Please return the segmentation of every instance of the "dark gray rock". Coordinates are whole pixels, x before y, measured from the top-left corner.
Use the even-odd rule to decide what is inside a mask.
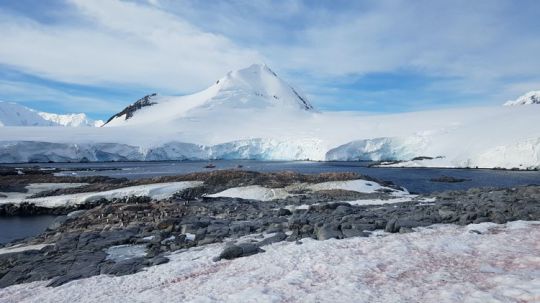
[[[169,262],[169,259],[165,257],[161,256],[159,256],[150,260],[152,266],[164,264]]]
[[[281,232],[277,232],[276,234],[263,240],[258,243],[257,242],[258,246],[263,246],[279,242],[284,241],[287,237],[287,235],[285,233]]]
[[[288,216],[292,215],[292,213],[289,209],[281,208],[278,211],[278,216]]]
[[[242,256],[243,254],[243,248],[237,245],[231,245],[226,247],[225,248],[220,254],[215,261],[218,261],[222,259],[226,259],[229,260],[237,258]]]
[[[264,251],[260,247],[255,244],[251,243],[243,243],[235,245],[230,245],[226,246],[222,253],[218,257],[214,258],[214,261],[218,261],[224,259],[230,260],[241,257],[249,256]]]
[[[67,283],[74,280],[80,279],[86,277],[81,273],[70,273],[70,274],[59,276],[52,279],[47,285],[49,287],[57,287]]]
[[[369,235],[369,234],[360,229],[354,228],[348,228],[346,229],[342,228],[342,233],[345,238],[358,237],[365,237]]]
[[[320,240],[325,240],[334,238],[336,239],[340,239],[344,238],[342,233],[339,229],[339,225],[337,224],[324,224],[324,225],[318,228],[316,232],[317,239]]]
[[[397,224],[397,218],[392,218],[392,219],[388,221],[385,227],[385,231],[391,233],[395,233],[399,231],[399,227]]]
[[[125,275],[132,274],[137,272],[145,266],[145,258],[140,257],[138,258],[133,258],[110,264],[110,263],[103,264],[100,269],[100,274],[108,274],[120,276],[121,275]]]

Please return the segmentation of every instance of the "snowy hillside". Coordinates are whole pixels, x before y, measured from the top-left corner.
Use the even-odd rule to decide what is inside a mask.
[[[265,65],[255,64],[247,68],[230,72],[207,89],[192,95],[178,97],[151,95],[146,96],[127,107],[121,112],[115,115],[107,122],[106,126],[117,126],[141,124],[176,120],[182,118],[200,116],[219,115],[236,111],[254,111],[269,110],[293,112],[300,111],[314,111],[313,106],[291,86],[279,78],[270,68]]]
[[[105,121],[99,120],[94,120],[87,117],[85,113],[73,114],[58,114],[42,112],[37,113],[44,119],[55,123],[62,126],[71,127],[99,127],[103,125]]]
[[[53,122],[48,120],[47,120],[40,116],[37,112],[33,110],[15,103],[8,102],[4,102],[0,101],[0,126],[53,126],[57,124]]]
[[[518,99],[508,101],[503,105],[508,106],[525,105],[540,104],[540,91],[531,91],[519,97]]]
[[[100,120],[92,120],[82,113],[78,114],[65,114],[65,115],[43,112],[39,112],[33,109],[20,105],[16,103],[0,101],[0,126],[56,126],[79,127],[100,127],[104,122]]]
[[[398,166],[463,167],[494,167],[527,169],[540,167],[540,106],[500,106],[452,109],[394,114],[379,114],[369,115],[352,112],[321,112],[314,110],[308,101],[264,65],[254,65],[245,69],[231,72],[208,88],[198,93],[181,97],[154,95],[145,96],[115,116],[103,127],[94,128],[44,127],[4,127],[5,131],[0,132],[0,162],[55,161],[166,160],[205,159],[316,160],[349,161],[364,160],[399,160]]]

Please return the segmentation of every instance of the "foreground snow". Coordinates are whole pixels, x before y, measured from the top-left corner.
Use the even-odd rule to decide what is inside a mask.
[[[209,197],[223,197],[238,198],[265,201],[288,198],[287,197],[295,194],[291,193],[306,190],[311,191],[334,190],[343,190],[354,191],[362,193],[374,193],[381,190],[389,191],[396,195],[408,195],[408,191],[404,189],[400,190],[396,190],[391,188],[382,186],[376,182],[364,180],[350,180],[346,181],[335,181],[312,184],[303,183],[290,185],[284,188],[269,188],[257,185],[240,187],[230,188],[218,193],[207,195]]]
[[[153,267],[134,275],[115,277],[103,275],[71,282],[56,288],[46,288],[47,281],[13,286],[0,290],[0,301],[5,302],[232,302],[439,302],[538,302],[540,298],[540,222],[526,222],[518,221],[502,225],[487,223],[462,227],[450,225],[419,228],[419,232],[337,240],[319,241],[304,239],[302,245],[288,242],[283,242],[266,247],[266,252],[256,255],[228,261],[213,262],[212,258],[219,254],[223,245],[211,245],[171,255],[171,263]]]
[[[11,203],[18,204],[24,202],[32,203],[38,206],[51,208],[56,207],[76,205],[93,202],[103,199],[110,200],[133,196],[147,196],[156,200],[160,200],[170,198],[175,193],[185,189],[202,185],[204,182],[196,181],[185,181],[181,182],[160,183],[126,187],[107,191],[97,192],[90,192],[55,196],[41,197],[39,198],[15,197],[0,198],[0,204]]]

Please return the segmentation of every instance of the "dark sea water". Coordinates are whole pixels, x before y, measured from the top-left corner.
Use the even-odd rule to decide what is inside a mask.
[[[39,216],[17,217],[0,217],[0,244],[8,243],[15,240],[37,235],[44,231],[54,220],[57,216],[50,216]]]
[[[208,171],[219,169],[239,169],[263,172],[292,171],[309,174],[328,172],[355,172],[395,183],[406,188],[413,193],[428,193],[446,190],[454,190],[467,189],[473,187],[509,187],[533,184],[540,185],[540,171],[513,171],[482,169],[451,169],[429,168],[368,168],[369,162],[320,162],[298,161],[258,161],[244,160],[240,161],[221,160],[212,162],[216,167],[212,169],[204,168],[210,162],[206,161],[156,162],[123,162],[89,163],[19,164],[8,166],[19,167],[38,166],[44,169],[51,168],[63,169],[60,175],[81,176],[89,176],[100,175],[133,179],[182,174],[193,172]],[[40,234],[54,219],[53,215],[34,217],[0,218],[0,243],[4,243],[20,238]],[[471,180],[458,183],[451,183],[431,182],[430,178],[437,178],[442,176],[447,176]]]
[[[193,172],[208,171],[219,169],[239,169],[263,172],[292,171],[309,174],[328,172],[355,172],[395,183],[406,188],[410,191],[416,193],[427,193],[445,190],[466,189],[473,187],[508,187],[532,184],[540,184],[540,171],[515,171],[480,169],[453,169],[431,168],[368,168],[369,162],[320,162],[298,161],[258,161],[244,160],[240,161],[226,160],[211,161],[216,167],[212,169],[205,168],[209,161],[154,162],[123,162],[89,163],[22,164],[10,166],[33,166],[38,165],[43,168],[59,168],[65,170],[60,175],[85,176],[100,175],[114,177],[121,177],[133,179],[182,174]],[[430,178],[436,178],[442,176],[449,176],[457,178],[471,179],[472,180],[459,183],[449,183],[431,182]]]

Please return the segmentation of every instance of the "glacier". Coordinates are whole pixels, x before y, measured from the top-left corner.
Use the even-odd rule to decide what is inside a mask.
[[[387,114],[370,114],[355,112],[325,112],[315,109],[299,91],[280,79],[274,71],[264,65],[253,65],[245,69],[231,72],[206,89],[192,95],[180,96],[148,95],[112,117],[103,127],[84,127],[0,126],[0,163],[29,162],[202,160],[224,159],[344,161],[368,160],[373,161],[402,161],[390,165],[413,167],[466,167],[536,169],[540,167],[540,106],[535,104],[524,106],[489,106],[458,108]]]

